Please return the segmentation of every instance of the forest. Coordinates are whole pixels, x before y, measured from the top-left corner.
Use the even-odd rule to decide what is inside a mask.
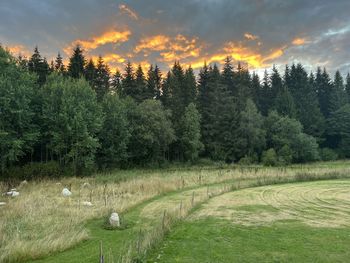
[[[191,67],[185,68],[176,60],[169,72],[162,72],[157,65],[150,65],[146,73],[141,67],[128,62],[123,71],[112,72],[101,56],[95,62],[85,57],[83,49],[76,45],[66,66],[60,53],[50,64],[36,47],[31,57],[14,57],[5,47],[0,47],[0,148],[1,176],[26,178],[58,176],[66,174],[85,175],[97,170],[139,167],[158,167],[173,163],[191,163],[210,161],[247,164],[261,163],[268,166],[284,165],[350,157],[350,74],[344,79],[338,70],[334,76],[330,76],[325,68],[318,68],[316,72],[307,72],[301,64],[286,65],[283,74],[275,67],[261,79],[239,63],[235,64],[229,56],[221,66],[204,64],[197,77]]]

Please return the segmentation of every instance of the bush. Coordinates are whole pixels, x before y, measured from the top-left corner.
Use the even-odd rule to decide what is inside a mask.
[[[263,152],[262,157],[262,161],[263,165],[268,166],[275,166],[279,164],[276,152],[274,152],[276,151],[272,148],[268,150]]]
[[[57,178],[64,175],[65,174],[69,174],[69,170],[67,169],[62,170],[58,163],[54,161],[50,161],[50,162],[43,163],[39,162],[34,162],[23,165],[25,166],[19,167],[20,166],[8,168],[5,172],[5,177],[8,178],[16,179],[21,180],[28,180],[44,178]]]
[[[321,159],[324,161],[333,161],[338,159],[338,154],[333,150],[329,148],[322,148],[320,151]]]
[[[286,165],[291,163],[293,159],[293,154],[289,146],[288,145],[284,145],[278,152],[278,161],[282,164]]]

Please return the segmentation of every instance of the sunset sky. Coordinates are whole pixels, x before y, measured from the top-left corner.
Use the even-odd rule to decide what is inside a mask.
[[[101,54],[112,69],[121,68],[127,60],[144,65],[156,62],[163,70],[167,70],[174,60],[178,60],[185,65],[190,65],[197,70],[205,60],[209,63],[221,63],[227,55],[232,56],[235,61],[241,61],[247,64],[249,68],[259,71],[269,68],[274,64],[282,67],[287,63],[302,62],[308,70],[315,70],[316,66],[327,67],[331,72],[339,68],[344,75],[350,70],[350,0],[295,0],[291,1],[263,0],[178,0],[174,1],[154,0],[131,1],[101,0],[2,0],[0,4],[0,43],[8,48],[16,55],[20,52],[25,55],[29,56],[36,44],[43,56],[50,60],[60,52],[66,59],[76,44],[80,44],[84,49],[88,57],[96,57]]]

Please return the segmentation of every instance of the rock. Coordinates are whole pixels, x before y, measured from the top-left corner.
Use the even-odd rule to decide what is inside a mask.
[[[94,205],[90,202],[88,201],[84,201],[83,200],[82,205],[87,206],[92,206]]]
[[[19,192],[16,191],[16,189],[10,189],[12,190],[6,193],[9,197],[10,196],[14,197],[19,196]]]
[[[19,196],[19,192],[16,191],[12,191],[12,197]]]
[[[118,213],[114,212],[113,212],[110,217],[109,220],[110,225],[114,227],[120,227],[120,219]]]
[[[27,180],[25,180],[21,182],[19,186],[20,188],[28,184]]]
[[[0,206],[2,206],[6,205],[6,202],[0,202]]]
[[[89,183],[85,182],[82,186],[82,188],[90,188],[91,186]]]
[[[62,195],[66,197],[68,197],[72,195],[71,190],[70,192],[68,188],[64,188],[62,191]]]

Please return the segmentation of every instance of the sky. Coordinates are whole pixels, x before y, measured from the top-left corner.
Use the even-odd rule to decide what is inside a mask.
[[[96,60],[100,54],[113,70],[122,69],[128,60],[135,64],[141,64],[145,69],[150,63],[157,64],[164,70],[168,70],[175,60],[179,60],[183,65],[198,69],[203,66],[204,62],[221,64],[226,56],[231,56],[236,65],[239,61],[253,71],[260,73],[274,65],[281,69],[287,64],[302,62],[307,70],[315,71],[318,66],[325,67],[332,73],[338,69],[345,75],[350,71],[350,0],[344,0],[215,0],[178,0],[174,1],[156,0],[129,0],[125,1],[107,0],[2,0],[0,4],[0,43],[7,48],[15,55],[31,56],[35,45],[50,62],[59,52],[67,60],[74,46],[78,44],[82,46],[87,56]]]

